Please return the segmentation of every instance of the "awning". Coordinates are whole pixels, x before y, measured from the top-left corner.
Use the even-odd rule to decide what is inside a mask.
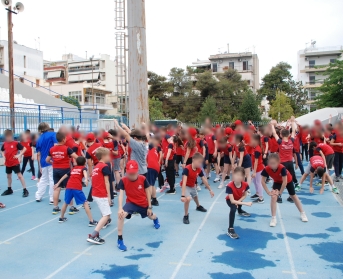
[[[193,64],[192,67],[206,67],[211,66],[211,63],[200,63],[202,64],[198,63],[200,64]]]
[[[68,67],[71,68],[80,67],[84,67],[93,65],[94,66],[99,65],[99,60],[94,60],[93,62],[89,61],[83,62],[73,62],[68,64]]]
[[[92,73],[77,75],[69,75],[68,81],[70,82],[81,81],[98,80],[99,80],[99,72],[94,72],[92,75]]]
[[[61,76],[61,71],[51,71],[47,73],[47,79],[60,78]]]

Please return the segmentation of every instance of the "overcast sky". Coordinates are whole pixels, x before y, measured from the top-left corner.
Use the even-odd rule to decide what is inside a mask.
[[[209,55],[218,53],[218,49],[226,50],[226,44],[230,43],[230,52],[242,52],[248,49],[253,52],[253,45],[260,61],[260,79],[268,72],[272,66],[281,61],[289,62],[293,66],[292,73],[296,78],[297,66],[297,51],[304,48],[311,39],[317,40],[317,47],[343,45],[343,0],[290,0],[286,1],[264,0],[169,0],[146,0],[148,69],[163,75],[168,75],[169,69],[173,67],[185,67],[198,59],[207,59]],[[91,1],[87,0],[20,0],[25,6],[25,11],[21,14],[14,16],[14,38],[18,43],[35,48],[39,48],[35,40],[40,36],[40,48],[44,53],[44,58],[48,60],[59,60],[65,51],[84,57],[87,50],[89,55],[110,54],[113,58],[115,54],[114,27],[114,0]],[[0,9],[1,39],[7,39],[7,26],[6,13],[4,9]]]

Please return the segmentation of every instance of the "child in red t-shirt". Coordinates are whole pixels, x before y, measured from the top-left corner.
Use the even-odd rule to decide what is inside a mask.
[[[61,215],[59,219],[59,223],[62,223],[68,220],[64,216],[67,208],[71,203],[72,199],[74,198],[77,205],[81,205],[82,204],[85,209],[87,215],[89,219],[89,226],[92,227],[97,225],[97,221],[93,219],[86,197],[82,190],[83,185],[82,184],[82,179],[85,178],[85,186],[89,185],[88,184],[88,180],[87,169],[85,168],[86,162],[85,157],[81,156],[76,159],[76,166],[67,174],[63,176],[57,184],[55,184],[54,189],[57,189],[64,180],[69,177],[66,188],[65,195],[65,202],[61,209]]]
[[[34,155],[33,146],[30,137],[30,133],[28,132],[26,132],[22,134],[22,139],[20,143],[22,146],[26,148],[26,150],[24,154],[23,155],[23,161],[21,171],[22,175],[25,172],[26,166],[29,161],[30,167],[30,171],[31,169],[32,175],[31,180],[36,180],[35,174],[34,159]]]
[[[292,180],[292,176],[288,170],[280,162],[280,158],[278,154],[274,153],[269,156],[268,160],[268,164],[262,172],[262,184],[264,189],[269,196],[271,196],[271,210],[272,218],[270,224],[271,227],[275,227],[277,223],[276,216],[276,212],[277,208],[276,205],[278,197],[282,195],[282,194],[286,187],[290,197],[294,202],[296,206],[300,213],[301,220],[304,222],[308,221],[306,214],[303,210],[301,202],[295,192],[294,185]],[[274,183],[272,187],[272,191],[269,190],[266,184],[267,177],[271,177],[273,179]]]
[[[238,214],[245,217],[250,217],[250,214],[242,210],[242,205],[252,206],[252,202],[242,202],[248,195],[249,185],[245,181],[245,171],[243,167],[236,167],[233,173],[233,180],[227,185],[226,190],[227,195],[226,200],[227,204],[230,208],[229,222],[229,226],[227,235],[234,239],[240,238],[234,229],[234,222],[237,208],[238,210]]]
[[[252,180],[254,184],[256,192],[255,195],[251,196],[252,199],[256,199],[252,202],[256,203],[260,203],[258,204],[264,203],[263,193],[263,189],[261,180],[262,179],[261,174],[261,173],[264,168],[263,162],[263,158],[261,144],[261,139],[260,135],[256,134],[254,134],[251,139],[252,155],[251,154],[252,164]]]
[[[132,160],[127,163],[126,170],[126,176],[122,178],[118,186],[120,191],[118,202],[118,236],[117,247],[122,251],[128,250],[124,243],[123,239],[123,235],[124,219],[130,219],[132,214],[136,213],[140,214],[142,218],[148,218],[153,221],[155,229],[160,229],[160,224],[158,218],[152,211],[151,200],[151,191],[150,186],[146,178],[138,173],[139,169],[137,162]],[[126,195],[126,202],[124,206],[123,205],[124,190]]]
[[[193,155],[192,164],[188,165],[183,169],[182,178],[182,191],[181,200],[184,204],[184,208],[185,214],[183,220],[183,224],[189,224],[189,213],[188,213],[190,201],[191,201],[192,197],[196,204],[196,210],[202,212],[208,212],[204,207],[200,205],[197,192],[196,186],[196,182],[198,175],[201,179],[205,186],[210,192],[211,197],[215,196],[214,195],[209,184],[208,183],[207,179],[202,170],[203,160],[204,162],[204,157],[200,153],[196,153]]]
[[[96,244],[100,245],[105,243],[105,240],[101,238],[99,234],[100,230],[107,227],[111,222],[110,216],[112,212],[110,207],[112,203],[110,189],[110,182],[109,178],[111,174],[111,171],[108,164],[111,161],[110,152],[107,148],[100,147],[95,150],[95,155],[98,162],[94,167],[92,173],[92,198],[96,203],[101,213],[102,217],[99,221],[95,229],[92,234],[89,234],[87,241]]]
[[[2,146],[1,149],[2,156],[5,158],[5,162],[6,170],[8,185],[8,189],[4,191],[1,195],[4,196],[13,194],[12,185],[12,172],[16,173],[21,183],[23,188],[23,192],[22,197],[28,197],[29,193],[26,188],[26,184],[23,176],[20,170],[20,165],[19,158],[25,153],[26,149],[18,142],[13,140],[13,132],[10,130],[6,130],[4,134],[5,136],[5,141]]]

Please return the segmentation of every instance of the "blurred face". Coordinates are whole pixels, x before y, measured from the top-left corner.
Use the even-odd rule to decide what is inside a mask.
[[[5,138],[6,141],[8,142],[13,141],[13,136],[11,135],[7,135]]]
[[[270,159],[270,157],[268,161],[268,165],[271,169],[275,170],[277,169],[279,165],[279,161],[275,159]]]
[[[105,154],[107,155],[103,155],[102,160],[103,162],[107,163],[111,161],[111,159],[110,154]]]
[[[243,180],[244,181],[245,178],[241,172],[236,172],[238,173],[233,173],[233,180],[236,184],[240,184]]]
[[[200,159],[193,160],[193,166],[196,168],[201,168],[202,167],[203,159],[202,158],[198,158]]]
[[[134,181],[138,179],[138,173],[129,174],[127,173],[126,175],[130,181]]]
[[[159,141],[157,139],[153,138],[152,141],[152,143],[155,147],[159,145]]]
[[[222,141],[219,145],[219,146],[221,149],[225,149],[226,147],[226,143],[222,143]]]

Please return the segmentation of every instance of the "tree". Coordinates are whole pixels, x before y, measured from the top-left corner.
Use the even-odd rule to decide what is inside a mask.
[[[306,91],[304,90],[302,82],[297,82],[292,79],[288,80],[288,82],[290,87],[288,93],[287,91],[287,96],[290,98],[292,107],[294,112],[294,115],[298,117],[300,116],[308,113],[308,111],[305,107],[306,103],[308,99],[308,95]]]
[[[165,94],[166,93],[173,93],[173,87],[170,82],[168,82],[166,77],[162,76],[159,75],[153,72],[149,71],[148,73],[148,77],[149,81],[148,80],[149,89],[148,93],[149,97],[150,98],[154,97],[159,99],[160,100],[166,99]]]
[[[190,73],[181,68],[177,68],[175,67],[170,70],[169,77],[169,81],[173,87],[173,92],[178,94],[183,95],[187,92],[191,92],[192,88],[192,82],[190,78]]]
[[[62,101],[63,101],[72,105],[75,106],[80,109],[81,107],[80,103],[79,102],[75,97],[63,96],[62,97]]]
[[[163,112],[163,105],[162,101],[154,97],[150,98],[149,99],[149,108],[150,120],[152,121],[165,119]]]
[[[217,122],[218,120],[218,112],[217,108],[216,101],[213,97],[207,97],[201,108],[199,115],[199,121],[203,122],[205,119],[209,117],[213,122]]]
[[[240,120],[245,121],[251,120],[254,121],[260,121],[261,119],[261,112],[259,108],[259,103],[257,99],[255,94],[250,90],[246,91],[248,92],[245,92],[242,104],[239,109],[240,110],[238,115]]]
[[[293,115],[294,115],[292,106],[291,105],[291,101],[289,97],[287,97],[285,93],[279,90],[277,96],[276,94],[276,99],[271,102],[270,110],[269,112],[270,116],[274,119],[279,119],[279,112],[280,114],[280,121],[284,121],[288,119]]]
[[[327,78],[324,81],[323,85],[318,89],[323,93],[316,98],[316,104],[318,108],[333,107],[343,107],[343,60],[336,60],[336,62],[330,64],[324,74]]]
[[[193,92],[190,93],[183,97],[183,101],[180,107],[181,108],[182,106],[182,111],[177,115],[177,119],[183,122],[190,123],[192,123],[197,122],[202,103],[202,98],[197,93]]]
[[[212,96],[217,94],[219,90],[219,86],[218,85],[219,81],[213,75],[211,71],[206,71],[203,73],[195,75],[197,80],[196,85],[196,89],[200,91],[200,93],[201,97],[205,99],[209,96]]]

